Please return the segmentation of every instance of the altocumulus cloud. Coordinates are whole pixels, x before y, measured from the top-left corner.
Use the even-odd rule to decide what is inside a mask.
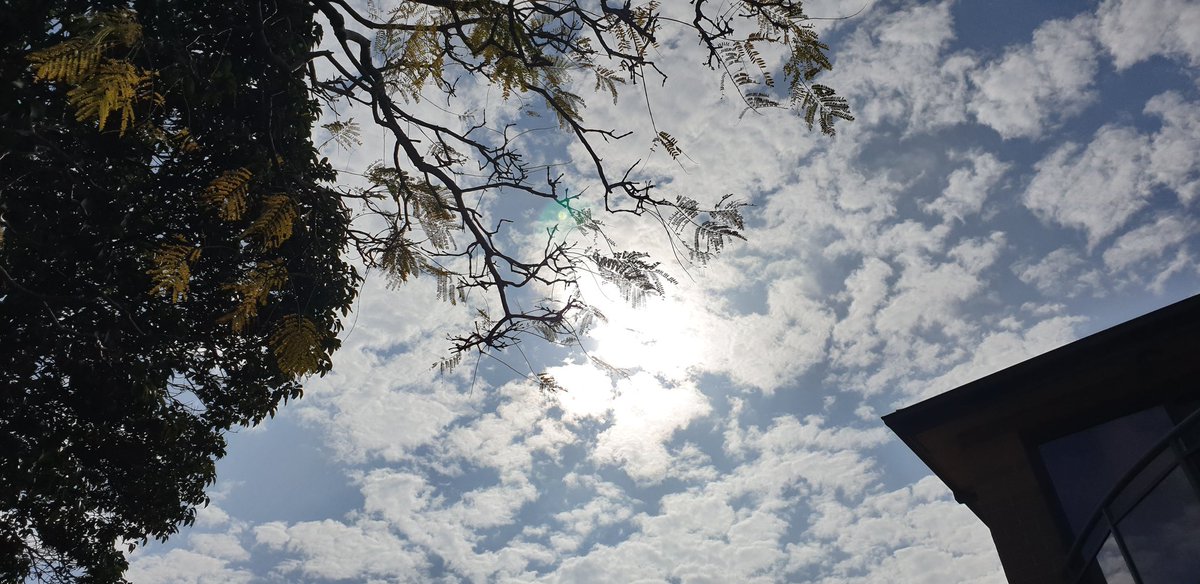
[[[716,77],[695,69],[694,40],[667,32],[658,58],[675,77],[646,89],[656,126],[677,136],[688,157],[680,163],[649,149],[650,125],[641,94],[615,106],[599,95],[587,110],[597,126],[639,130],[626,141],[603,145],[605,158],[642,162],[637,170],[672,192],[713,201],[730,191],[748,202],[748,240],[703,270],[667,265],[682,283],[638,310],[628,310],[603,286],[584,291],[612,317],[588,341],[588,355],[537,349],[466,363],[443,377],[427,367],[442,355],[445,331],[468,326],[463,311],[435,302],[431,282],[420,281],[396,293],[370,280],[334,371],[262,429],[234,436],[209,508],[168,544],[135,551],[129,577],[135,582],[780,582],[1004,582],[986,530],[884,428],[876,417],[1195,292],[1200,284],[1194,206],[1200,192],[1200,120],[1195,65],[1200,62],[1200,7],[1182,0],[1108,1],[1025,5],[1021,25],[984,3],[869,2],[852,20],[819,21],[836,61],[829,83],[851,98],[859,118],[831,141],[812,135],[785,113],[743,114],[736,95],[722,94]],[[548,132],[526,136],[534,158],[566,167],[572,193],[584,190],[582,159]],[[612,237],[670,259],[671,249],[647,224],[612,220]],[[513,109],[485,91],[465,85],[461,90],[483,120],[509,120]],[[362,150],[328,153],[341,168],[360,168],[382,155],[383,138],[365,135]],[[512,370],[550,370],[569,391],[544,395]],[[839,17],[840,2],[813,2],[812,15]],[[517,238],[538,246],[542,224]]]

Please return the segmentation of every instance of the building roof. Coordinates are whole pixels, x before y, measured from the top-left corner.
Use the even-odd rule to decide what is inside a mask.
[[[1156,405],[1200,397],[1200,296],[1196,296],[1095,334],[883,417],[884,422],[951,488],[957,501],[967,505],[990,529],[1011,582],[1052,582],[1052,574],[1061,574],[1062,562],[1073,540],[1065,528],[1037,451],[1039,445],[1119,416]],[[1014,577],[1015,570],[1044,576]]]

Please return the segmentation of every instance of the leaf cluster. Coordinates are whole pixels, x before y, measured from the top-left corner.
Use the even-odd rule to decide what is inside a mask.
[[[118,543],[131,546],[166,538],[195,519],[231,428],[270,417],[284,401],[300,397],[303,377],[326,371],[360,279],[344,260],[350,217],[341,194],[329,187],[334,172],[318,158],[310,135],[319,111],[302,76],[277,61],[303,61],[319,37],[312,8],[307,2],[277,2],[274,25],[264,24],[252,2],[208,3],[177,1],[134,3],[16,0],[4,10],[24,23],[0,39],[0,79],[11,91],[0,92],[0,189],[0,326],[5,340],[0,345],[0,582],[120,582],[127,563]]]
[[[0,39],[0,80],[13,89],[0,97],[0,327],[7,341],[0,345],[0,580],[120,582],[127,561],[113,544],[164,539],[193,520],[224,449],[224,432],[238,425],[258,423],[301,394],[304,377],[327,372],[361,279],[343,255],[349,250],[396,287],[422,275],[435,278],[439,298],[469,303],[477,316],[473,329],[451,337],[453,352],[439,366],[451,369],[466,352],[508,347],[526,333],[568,343],[605,317],[578,297],[576,282],[587,272],[611,281],[636,305],[675,281],[657,261],[637,250],[624,250],[607,235],[599,211],[653,216],[700,263],[744,236],[743,203],[728,195],[708,210],[689,197],[658,194],[660,188],[602,159],[597,143],[624,139],[631,134],[587,125],[587,88],[614,101],[631,89],[650,107],[652,82],[667,79],[655,61],[664,27],[677,25],[695,34],[715,70],[734,85],[751,109],[788,106],[826,134],[850,115],[845,101],[816,80],[832,64],[795,0],[737,0],[727,7],[695,1],[684,19],[657,2],[460,1],[406,0],[362,13],[346,0],[233,0],[226,2],[99,0],[13,0],[10,14],[27,25]],[[463,84],[486,85],[517,111],[547,113],[589,171],[588,203],[562,186],[562,176],[523,155],[527,125],[481,119],[460,98]],[[383,161],[362,170],[366,188],[334,188],[335,173],[311,139],[322,108],[364,108],[392,147]],[[493,214],[503,203],[565,209],[567,221],[547,227],[544,245],[531,247],[511,230],[512,218]],[[361,145],[359,125],[340,117],[323,126],[330,142],[347,149]],[[683,143],[654,126],[644,147],[683,157]],[[562,390],[551,377],[532,376],[545,392]],[[434,97],[450,122],[427,115]],[[787,95],[772,92],[779,77]],[[333,49],[317,48],[327,34]]]
[[[624,91],[636,87],[649,104],[649,76],[667,77],[654,62],[664,25],[689,27],[709,54],[708,64],[736,87],[749,108],[790,107],[831,136],[836,121],[852,119],[846,101],[816,79],[832,65],[798,0],[738,0],[724,10],[702,2],[692,5],[693,15],[664,17],[659,1],[591,4],[532,1],[518,3],[483,0],[467,2],[404,1],[385,9],[372,4],[364,15],[339,1],[313,1],[344,52],[320,55],[338,73],[324,78],[310,72],[311,87],[333,107],[354,103],[369,108],[376,122],[396,141],[392,156],[363,173],[376,186],[356,193],[368,215],[384,219],[381,231],[358,234],[353,242],[371,267],[381,269],[395,286],[421,273],[436,275],[440,296],[459,301],[476,292],[495,299],[502,312],[476,326],[475,332],[453,338],[455,352],[502,346],[527,329],[561,331],[567,305],[585,306],[576,299],[537,301],[532,308],[518,309],[514,295],[530,287],[570,287],[581,268],[616,279],[633,278],[620,284],[633,298],[659,292],[652,279],[624,271],[612,258],[634,259],[603,234],[603,225],[559,190],[559,178],[546,172],[544,181],[525,160],[509,127],[491,127],[464,111],[461,127],[435,122],[410,105],[434,95],[453,111],[460,83],[474,83],[494,88],[499,98],[532,115],[548,109],[563,130],[585,153],[599,191],[598,205],[611,212],[655,215],[686,249],[691,261],[706,262],[733,240],[744,238],[739,210],[742,204],[725,197],[708,213],[678,197],[657,197],[654,185],[631,179],[633,169],[611,169],[592,146],[595,140],[621,140],[627,134],[587,126],[581,89],[587,85],[616,102]],[[566,208],[575,223],[565,230],[552,225],[540,257],[504,247],[505,218],[493,219],[481,211],[502,196],[539,198]],[[649,146],[677,159],[684,156],[682,143],[669,132],[654,127]],[[564,237],[572,233],[601,238],[609,251],[579,253]],[[775,96],[776,78],[782,79],[781,95]],[[335,140],[339,126],[327,127]]]
[[[729,241],[735,239],[744,240],[745,222],[740,210],[748,204],[734,198],[733,194],[727,194],[720,199],[714,208],[701,210],[699,202],[688,197],[680,195],[672,206],[675,212],[666,220],[667,225],[676,235],[680,236],[680,241],[692,260],[702,263],[707,263],[723,250]]]
[[[752,16],[757,20],[758,30],[741,39],[726,38],[719,41],[707,40],[714,49],[710,62],[724,71],[722,86],[728,81],[736,87],[746,105],[744,112],[773,108],[788,108],[802,116],[810,130],[818,124],[821,132],[830,136],[836,135],[835,120],[853,121],[854,117],[845,98],[838,96],[832,88],[814,81],[820,73],[833,69],[827,54],[828,46],[821,42],[804,12],[800,2],[782,0],[772,1],[742,0],[738,3],[745,16]],[[774,67],[768,62],[764,46],[785,53],[781,69],[786,85],[786,96],[777,96],[773,91],[776,86]],[[730,23],[727,16],[712,23],[718,30],[728,30]]]
[[[27,58],[34,67],[34,81],[48,83],[61,83],[71,87],[65,95],[76,111],[75,117],[78,122],[96,118],[99,130],[103,131],[110,116],[115,113],[120,115],[119,132],[122,136],[134,121],[134,106],[140,102],[161,103],[162,97],[153,91],[153,72],[139,67],[124,58],[113,58],[105,56],[116,51],[134,49],[141,38],[141,28],[130,11],[114,10],[97,14],[77,22],[69,39],[55,45],[28,54]]]

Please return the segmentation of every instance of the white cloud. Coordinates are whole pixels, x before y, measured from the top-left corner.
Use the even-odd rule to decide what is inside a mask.
[[[781,264],[788,271],[769,276],[789,276],[804,275],[811,266],[824,260],[862,254],[865,245],[879,241],[879,232],[896,214],[896,200],[905,185],[884,173],[866,171],[858,165],[859,148],[848,142],[840,142],[831,148],[815,154],[791,171],[792,184],[769,197],[761,207],[760,215],[765,224],[755,230],[746,250]]]
[[[1182,204],[1189,205],[1200,191],[1200,116],[1194,104],[1186,101],[1177,92],[1166,92],[1148,100],[1144,112],[1162,118],[1162,127],[1155,133],[1140,133],[1134,128],[1112,124],[1101,127],[1086,148],[1072,142],[1059,147],[1035,166],[1037,172],[1024,195],[1024,203],[1041,218],[1066,226],[1084,229],[1090,249],[1123,227],[1136,212],[1146,206],[1155,186],[1163,186],[1173,190]]]
[[[970,216],[979,214],[989,193],[1011,165],[999,161],[992,153],[973,151],[961,157],[970,164],[955,170],[949,175],[947,186],[939,197],[923,206],[925,212],[942,216],[944,222],[956,221],[961,222]]]
[[[789,546],[789,570],[797,575],[812,574],[817,565],[815,581],[825,583],[866,583],[917,582],[933,584],[944,582],[1003,583],[1004,579],[987,530],[965,507],[954,502],[945,487],[935,477],[927,477],[913,485],[898,490],[873,493],[852,505],[824,497],[815,504],[816,515],[809,531],[818,537],[817,541],[804,545]]]
[[[1185,273],[1200,274],[1200,265],[1195,261],[1190,252],[1186,249],[1179,249],[1176,253],[1174,259],[1159,270],[1152,278],[1148,284],[1147,288],[1156,294],[1161,294],[1164,290],[1167,281],[1177,274]]]
[[[243,561],[249,559],[250,555],[248,551],[243,548],[238,537],[232,533],[198,533],[191,535],[188,539],[191,548],[198,553],[213,557],[231,561]]]
[[[874,329],[874,319],[876,312],[886,299],[890,288],[888,281],[894,273],[892,267],[882,260],[872,257],[864,259],[862,266],[847,278],[844,293],[851,300],[846,315],[834,327],[831,355],[836,363],[843,367],[866,367],[879,358],[876,349],[883,341]]]
[[[396,461],[405,459],[414,449],[431,441],[446,428],[449,423],[468,412],[469,396],[455,388],[440,383],[429,390],[413,387],[362,386],[348,390],[334,399],[332,408],[326,409],[307,407],[302,412],[307,420],[320,422],[331,434],[332,443],[343,460],[350,462],[362,462],[369,456],[377,456],[384,460]],[[387,368],[382,366],[375,370],[383,377]]]
[[[1004,244],[1003,234],[995,233],[988,239],[964,240],[949,252],[952,261],[935,262],[921,256],[906,256],[906,264],[895,285],[896,292],[880,309],[876,318],[876,329],[885,335],[908,337],[922,331],[938,329],[953,333],[961,321],[959,309],[962,303],[979,292],[983,284],[980,273],[994,262]]]
[[[1167,215],[1128,231],[1117,238],[1103,254],[1104,263],[1110,271],[1119,271],[1152,259],[1161,258],[1167,250],[1184,242],[1196,231],[1196,223],[1189,218]]]
[[[1036,173],[1024,195],[1023,203],[1043,219],[1068,227],[1079,228],[1086,232],[1089,247],[1093,247],[1123,226],[1135,212],[1144,207],[1150,192],[1150,182],[1144,171],[1148,164],[1147,153],[1149,141],[1133,129],[1114,125],[1106,125],[1097,131],[1092,141],[1084,148],[1077,144],[1069,143],[1057,149],[1035,165]]]
[[[384,576],[402,581],[421,581],[419,570],[428,565],[423,555],[388,531],[383,522],[362,522],[352,526],[328,520],[298,523],[288,526],[278,523],[270,523],[259,526],[254,531],[259,544],[300,556],[300,559],[283,560],[275,569],[284,574],[300,573],[308,577],[330,579],[363,579],[369,576]]]
[[[634,514],[632,508],[634,501],[630,500],[617,485],[588,476],[582,476],[571,472],[564,481],[568,486],[588,488],[595,495],[584,502],[554,514],[553,519],[572,535],[561,540],[562,546],[556,546],[561,552],[572,552],[576,550],[583,538],[587,537],[597,528],[623,523],[629,520]]]
[[[1093,19],[1089,16],[1081,16],[1071,20],[1055,20],[1044,23],[1035,31],[1030,44],[1010,48],[999,60],[987,64],[971,74],[971,81],[977,89],[969,107],[978,121],[993,128],[1005,138],[1038,138],[1053,124],[1078,113],[1096,97],[1092,87],[1097,68],[1097,49],[1092,39]]]
[[[229,560],[182,549],[174,549],[160,555],[136,556],[130,560],[130,567],[125,576],[131,583],[138,584],[242,584],[251,582],[255,575],[247,569],[229,567]]]
[[[920,4],[882,16],[867,14],[868,25],[860,27],[839,45],[835,71],[829,75],[829,83],[843,95],[850,96],[858,120],[855,124],[868,127],[884,123],[897,123],[908,132],[925,132],[967,121],[968,72],[975,67],[974,58],[964,54],[944,55],[944,50],[955,37],[950,1],[933,4]]]
[[[450,570],[476,583],[498,578],[497,574],[520,574],[530,561],[545,562],[553,560],[553,551],[544,545],[527,542],[519,537],[507,542],[501,550],[483,552],[477,547],[488,530],[516,525],[520,511],[540,496],[532,478],[534,457],[540,453],[555,459],[559,450],[576,439],[560,422],[549,417],[548,410],[554,404],[525,382],[516,382],[491,390],[501,396],[497,407],[447,431],[434,444],[434,453],[420,461],[421,473],[381,468],[363,474],[358,481],[364,497],[362,516],[357,518],[356,529],[382,524],[409,546],[417,546],[421,553],[437,554]],[[494,470],[498,479],[453,490],[429,480],[428,471],[436,471],[453,481],[468,470]]]
[[[664,494],[654,512],[640,513],[632,518],[636,531],[617,544],[592,546],[586,553],[567,558],[545,579],[552,582],[646,582],[670,579],[691,583],[748,582],[766,583],[787,580],[783,571],[787,562],[786,537],[792,524],[806,521],[801,502],[815,492],[844,497],[860,497],[875,477],[871,461],[859,452],[882,443],[888,436],[882,426],[870,429],[828,428],[820,417],[809,417],[802,421],[790,416],[780,416],[765,430],[732,424],[726,437],[727,445],[736,444],[733,454],[743,461],[737,468],[686,491]]]
[[[203,528],[214,528],[223,526],[230,522],[230,516],[214,502],[197,509],[195,526]]]
[[[695,419],[708,415],[711,411],[708,399],[689,383],[668,387],[659,380],[643,373],[618,382],[617,395],[612,404],[613,423],[600,434],[590,456],[600,463],[615,465],[636,481],[643,483],[656,483],[666,478],[671,468],[673,458],[665,445],[677,431],[683,429]]]
[[[1042,293],[1050,297],[1073,297],[1090,290],[1101,290],[1100,271],[1095,269],[1073,248],[1063,247],[1051,251],[1035,261],[1031,258],[1017,263],[1011,268],[1020,280],[1035,287]]]
[[[385,288],[383,278],[375,277],[367,280],[360,293],[359,304],[348,320],[344,346],[336,353],[334,370],[324,377],[307,383],[305,399],[296,406],[302,418],[324,430],[341,460],[359,463],[375,456],[390,461],[402,460],[416,448],[430,442],[458,417],[473,412],[481,395],[453,385],[471,366],[460,367],[456,374],[443,378],[430,365],[447,356],[448,344],[428,341],[441,338],[445,331],[465,331],[470,320],[467,311],[436,299],[434,282],[427,278],[410,282],[403,291],[405,302],[397,303],[398,292]]]
[[[501,400],[494,411],[477,416],[468,423],[453,427],[437,444],[437,450],[442,456],[433,462],[461,461],[466,464],[497,470],[502,481],[523,482],[533,463],[533,456],[540,452],[551,455],[564,444],[558,438],[566,436],[560,422],[548,423],[547,412],[553,401],[538,392],[528,381],[522,379],[491,390],[500,395]]]
[[[835,318],[820,302],[809,299],[805,293],[808,284],[802,278],[793,278],[773,281],[768,287],[767,312],[732,316],[720,315],[706,332],[706,358],[702,365],[708,371],[727,374],[736,382],[770,393],[779,389],[800,376],[823,359]],[[746,359],[745,355],[755,355],[754,359]]]
[[[530,543],[519,537],[508,540],[500,550],[482,551],[479,547],[487,530],[515,524],[518,511],[539,496],[533,484],[522,478],[511,477],[505,481],[468,490],[456,500],[450,500],[422,476],[376,469],[363,480],[364,512],[402,535],[406,542],[440,558],[448,569],[473,582],[482,582],[497,579],[496,574],[521,573],[530,561],[546,562],[553,560],[553,552],[544,546]]]
[[[1158,55],[1177,57],[1186,60],[1193,66],[1200,65],[1200,37],[1195,32],[1200,29],[1200,5],[1187,0],[1107,0],[1096,10],[1099,17],[1098,38],[1111,53],[1118,71]]]
[[[1144,112],[1162,118],[1162,127],[1151,139],[1149,159],[1149,171],[1156,182],[1174,190],[1182,204],[1189,205],[1200,195],[1200,104],[1186,101],[1178,92],[1170,91],[1151,98],[1147,103]],[[1200,14],[1200,6],[1195,9]]]
[[[1086,319],[1070,316],[1056,316],[1039,321],[1031,325],[1023,323],[1014,330],[1000,330],[987,333],[973,343],[970,358],[931,380],[914,381],[907,384],[911,396],[898,405],[905,405],[933,396],[1063,345],[1077,338],[1076,327]]]

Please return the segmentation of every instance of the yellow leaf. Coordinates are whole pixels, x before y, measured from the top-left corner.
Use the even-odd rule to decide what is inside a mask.
[[[325,354],[320,344],[321,335],[315,324],[304,316],[293,314],[282,317],[268,341],[274,354],[280,371],[291,377],[299,377],[320,371]]]
[[[288,274],[281,258],[267,262],[260,262],[237,282],[223,285],[223,289],[234,292],[239,297],[239,304],[233,311],[218,318],[218,322],[228,322],[235,333],[242,333],[257,314],[259,307],[266,305],[271,291],[280,289],[287,283]]]
[[[152,267],[147,272],[154,284],[150,291],[151,296],[166,296],[173,304],[186,300],[192,267],[199,260],[201,249],[187,242],[181,235],[175,238],[179,243],[164,244],[155,251],[151,258]]]
[[[252,173],[243,167],[234,170],[226,171],[211,182],[202,195],[203,200],[217,210],[219,218],[226,221],[238,221],[246,209],[246,198]]]
[[[266,249],[275,249],[291,237],[297,212],[296,208],[290,197],[282,193],[269,196],[263,201],[263,211],[255,221],[243,232],[242,237],[258,237]]]
[[[28,54],[26,59],[34,65],[34,79],[39,82],[62,83],[73,86],[66,93],[67,99],[76,110],[76,121],[83,121],[96,118],[101,131],[105,128],[110,114],[120,112],[120,135],[124,134],[134,121],[133,105],[140,101],[161,102],[163,97],[152,91],[150,83],[155,73],[137,67],[125,59],[102,58],[106,51],[120,46],[131,48],[141,39],[141,30],[132,11],[118,10],[94,15],[78,30],[72,30],[72,37],[62,43]]]

